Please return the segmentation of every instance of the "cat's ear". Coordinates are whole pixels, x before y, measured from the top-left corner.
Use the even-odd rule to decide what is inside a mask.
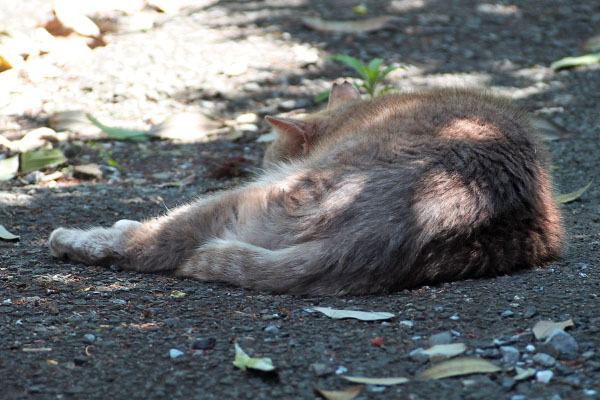
[[[334,83],[329,97],[328,108],[331,108],[347,102],[358,100],[361,98],[360,94],[355,86],[350,83],[346,81],[341,84]]]
[[[313,124],[305,121],[288,118],[267,116],[265,118],[268,124],[275,129],[281,134],[285,135],[290,142],[300,144],[298,145],[303,145],[307,153],[312,143],[313,129]]]

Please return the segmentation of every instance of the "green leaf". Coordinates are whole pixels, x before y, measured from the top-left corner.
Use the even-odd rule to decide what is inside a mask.
[[[388,74],[395,70],[401,68],[398,66],[388,66],[387,68],[382,71],[381,72],[380,77],[381,75],[381,79],[385,78]]]
[[[18,240],[20,239],[20,236],[12,234],[8,230],[3,227],[5,226],[0,225],[0,239],[9,241]]]
[[[234,343],[235,349],[235,358],[233,362],[233,365],[245,371],[248,368],[268,372],[273,371],[277,368],[274,367],[270,358],[254,358],[245,353],[237,343]]]
[[[30,151],[21,154],[21,173],[25,174],[33,171],[51,167],[61,164],[67,161],[67,159],[60,149],[42,149],[40,150]]]
[[[117,140],[124,140],[143,141],[149,138],[147,135],[148,131],[142,130],[137,130],[127,129],[112,127],[107,126],[101,123],[95,118],[91,114],[86,114],[87,118],[95,125],[108,135],[111,138]]]
[[[336,54],[330,57],[333,60],[342,62],[348,66],[352,68],[365,80],[369,80],[368,70],[361,61],[351,56],[343,54]]]
[[[11,179],[17,175],[19,167],[19,157],[20,156],[16,155],[5,159],[0,160],[0,181],[6,181]]]
[[[555,200],[563,204],[571,202],[575,200],[581,196],[592,184],[593,182],[593,178],[588,184],[581,188],[573,192],[565,194],[555,196]]]
[[[352,8],[353,14],[364,15],[368,14],[368,9],[365,4],[360,4],[356,6]]]
[[[317,103],[323,102],[324,101],[328,99],[330,95],[331,90],[327,90],[319,93],[315,96],[313,100]]]
[[[371,71],[378,71],[379,69],[379,68],[383,62],[383,59],[379,58],[375,58],[368,64],[367,68]]]
[[[555,70],[572,67],[584,65],[589,65],[593,64],[600,63],[600,53],[594,53],[576,57],[567,57],[559,60],[552,63],[550,67]]]

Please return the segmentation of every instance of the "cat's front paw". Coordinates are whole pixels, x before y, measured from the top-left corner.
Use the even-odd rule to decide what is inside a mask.
[[[49,238],[48,243],[52,256],[59,258],[65,258],[90,264],[96,264],[112,262],[117,262],[124,257],[124,239],[123,235],[128,231],[141,225],[139,222],[127,220],[120,220],[109,228],[94,228],[87,230],[59,228],[53,231]]]

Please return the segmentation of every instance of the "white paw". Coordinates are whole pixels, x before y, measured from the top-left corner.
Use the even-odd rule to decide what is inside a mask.
[[[122,219],[113,224],[113,228],[115,228],[123,231],[126,230],[131,227],[138,227],[142,225],[140,222],[131,220],[123,219]]]
[[[59,228],[53,231],[49,238],[48,242],[52,256],[59,258],[67,258],[89,264],[111,262],[115,262],[123,258],[124,254],[124,235],[129,229],[142,225],[138,221],[122,220],[115,223],[111,228],[94,228],[86,230]]]

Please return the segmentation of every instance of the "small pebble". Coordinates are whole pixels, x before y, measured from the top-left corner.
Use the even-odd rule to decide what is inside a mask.
[[[599,393],[595,390],[591,389],[583,389],[584,394],[588,396],[595,396]]]
[[[334,371],[325,364],[321,363],[314,363],[310,365],[311,369],[317,377],[321,377],[329,375]]]
[[[386,389],[386,387],[385,386],[369,385],[368,388],[369,391],[375,393],[381,393],[385,391]]]
[[[556,364],[556,359],[553,357],[547,354],[543,353],[537,353],[539,354],[535,354],[532,358],[535,362],[545,367],[551,367]]]
[[[561,356],[569,357],[573,357],[577,355],[579,347],[575,339],[569,334],[560,329],[555,329],[545,342],[547,344],[548,344],[559,352]]]
[[[508,309],[509,310],[506,310],[501,313],[501,317],[506,318],[504,317],[509,317],[514,315],[514,312],[512,310]]]
[[[541,383],[549,383],[553,376],[553,372],[550,370],[544,370],[536,372],[536,380]]]
[[[406,320],[402,320],[404,321],[400,321],[400,325],[403,325],[409,327],[414,327],[414,322],[412,321]]]
[[[85,342],[92,344],[96,339],[95,335],[88,333],[89,334],[85,334],[84,337]]]
[[[531,318],[537,314],[537,308],[534,306],[530,306],[526,311],[524,314],[524,318],[528,318],[527,319]]]
[[[346,373],[348,371],[346,367],[342,366],[339,366],[336,370],[336,372],[335,370],[336,375],[340,375]]]
[[[533,344],[530,344],[526,345],[525,349],[529,352],[533,352],[537,349],[536,348]]]
[[[215,347],[216,343],[216,339],[213,337],[207,337],[205,338],[197,338],[192,344],[192,349],[197,350],[205,350],[212,349]]]
[[[526,396],[524,395],[518,394],[514,394],[516,395],[511,396],[510,400],[526,400]]]
[[[512,378],[506,377],[502,379],[501,383],[502,387],[506,389],[510,389],[515,386],[516,381]]]
[[[519,361],[520,353],[518,349],[512,346],[502,346],[500,349],[501,354],[504,362],[509,365],[515,365]]]
[[[451,320],[456,321],[460,319],[461,318],[457,315],[452,315],[450,318]]]
[[[267,333],[275,334],[279,333],[279,328],[275,325],[269,325],[263,330]]]
[[[169,355],[171,359],[175,359],[184,355],[185,354],[181,351],[173,348],[169,350]]]
[[[451,342],[452,336],[451,332],[448,331],[444,332],[436,333],[429,338],[429,342],[430,346],[438,345],[443,344],[447,344]]]

